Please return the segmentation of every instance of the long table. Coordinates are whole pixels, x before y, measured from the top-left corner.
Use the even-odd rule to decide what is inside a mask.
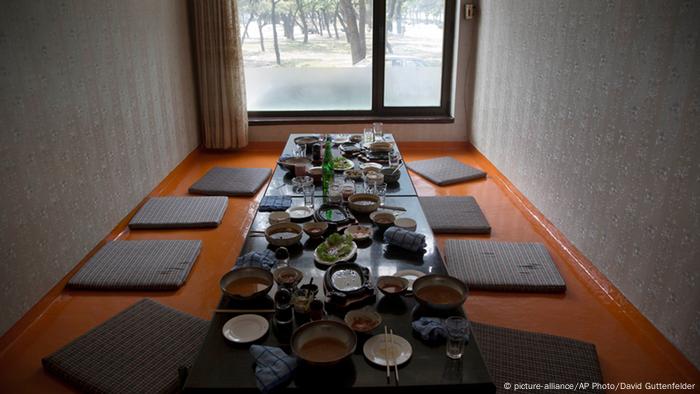
[[[383,323],[410,342],[413,349],[412,358],[400,368],[400,385],[387,384],[385,369],[371,365],[363,356],[362,345],[365,338],[359,337],[355,353],[346,361],[334,367],[321,369],[301,366],[286,390],[292,392],[319,389],[356,392],[395,390],[399,389],[403,392],[416,392],[427,389],[438,389],[442,392],[463,392],[470,389],[479,392],[494,392],[495,388],[483,361],[476,341],[470,340],[460,361],[446,358],[444,346],[428,346],[412,333],[411,321],[420,316],[433,316],[434,312],[428,311],[418,305],[413,297],[402,297],[397,300],[385,298],[378,292],[374,307],[382,315]],[[184,389],[189,392],[214,391],[258,392],[254,372],[253,359],[248,350],[249,346],[232,344],[222,336],[223,324],[236,315],[232,313],[215,313],[201,351],[189,372]],[[426,254],[418,255],[384,244],[379,234],[375,234],[371,244],[359,246],[355,262],[370,269],[372,278],[392,274],[399,270],[414,269],[429,273],[446,274],[445,268],[434,238],[415,193],[409,196],[388,195],[386,205],[406,207],[405,216],[417,220],[417,231],[426,235]],[[321,284],[325,268],[314,262],[313,251],[319,243],[304,235],[298,246],[290,248],[290,264],[304,273],[304,282],[314,277],[314,283]],[[245,241],[241,254],[270,247],[264,238],[255,233],[267,227],[269,213],[258,212]],[[251,304],[242,304],[223,296],[219,304],[219,309],[248,309],[271,308],[274,301],[268,296]],[[270,332],[257,343],[273,346],[279,346],[289,351],[289,347]],[[369,223],[368,217],[355,215],[360,223]],[[291,135],[285,150],[291,149],[295,135]],[[294,205],[302,205],[303,198],[294,198]],[[271,182],[266,191],[266,196],[275,185]],[[323,289],[320,285],[319,296],[323,299]],[[321,198],[316,198],[316,206],[320,206]],[[462,314],[461,309],[448,314]],[[407,172],[406,179],[410,182]],[[274,294],[275,288],[269,293]]]

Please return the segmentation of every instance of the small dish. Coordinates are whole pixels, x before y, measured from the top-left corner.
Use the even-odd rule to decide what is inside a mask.
[[[413,290],[412,286],[414,281],[419,278],[425,275],[423,272],[415,270],[401,270],[393,274],[393,276],[398,277],[404,278],[408,281],[407,292],[412,292]]]
[[[311,238],[318,238],[323,236],[326,232],[329,226],[327,222],[309,222],[303,225],[303,229],[306,234]]]
[[[408,231],[415,231],[417,227],[417,224],[415,220],[410,218],[397,218],[393,221],[395,226]]]
[[[358,143],[362,142],[363,138],[363,136],[358,134],[354,134],[349,137],[349,141],[350,141],[354,143]]]
[[[371,227],[359,225],[352,225],[345,229],[345,234],[350,234],[355,241],[360,241],[371,238],[373,234],[373,231]]]
[[[343,171],[352,169],[355,167],[355,163],[351,160],[343,157],[335,157],[333,160],[333,169],[336,171]]]
[[[370,214],[370,218],[374,224],[376,224],[379,228],[384,230],[394,225],[395,218],[394,214],[387,212],[380,211],[376,211]]]
[[[378,334],[366,341],[363,349],[363,353],[368,360],[374,364],[385,367],[387,364],[387,360],[390,360],[390,365],[401,365],[408,361],[412,354],[412,347],[408,341],[402,337],[394,334],[384,335],[386,334]]]
[[[405,293],[408,287],[409,281],[401,277],[391,276],[381,276],[377,278],[376,287],[386,296],[399,296]]]
[[[269,216],[268,221],[271,225],[283,223],[291,221],[290,220],[290,216],[288,213],[284,212],[271,212]]]
[[[303,205],[301,206],[294,206],[287,209],[286,211],[289,215],[290,219],[294,221],[303,221],[308,219],[312,217],[314,213],[313,209]]]
[[[227,321],[224,325],[222,331],[225,338],[230,341],[236,343],[248,343],[253,342],[263,337],[267,332],[269,328],[269,322],[264,317],[253,314],[244,314],[235,317]]]
[[[302,233],[302,226],[289,222],[270,225],[265,231],[265,237],[269,243],[275,246],[290,246],[296,244],[301,239]]]
[[[364,171],[366,175],[366,170],[370,168],[374,169],[374,171],[381,171],[383,167],[381,164],[372,162],[368,162],[366,163],[362,163],[358,166]]]
[[[366,146],[370,151],[375,152],[389,152],[393,150],[393,143],[387,142],[376,142],[369,144]]]
[[[274,279],[278,286],[289,288],[294,288],[301,281],[303,277],[303,273],[299,270],[293,267],[289,266],[285,266],[277,269],[273,272]]]
[[[378,313],[368,308],[364,308],[355,310],[347,312],[344,320],[348,326],[356,332],[361,333],[366,333],[371,331],[380,325],[382,321],[381,315]]]
[[[357,181],[362,180],[362,179],[364,175],[362,171],[360,170],[353,169],[349,170],[344,171],[344,178],[349,179]]]

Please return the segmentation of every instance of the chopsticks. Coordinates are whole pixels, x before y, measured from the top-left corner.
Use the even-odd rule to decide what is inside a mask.
[[[393,329],[387,329],[386,324],[384,327],[384,335],[386,354],[386,364],[387,382],[390,383],[391,381],[391,363],[393,358],[393,362],[395,373],[395,378],[397,385],[399,382],[399,376],[398,371],[397,358],[394,353],[394,348]]]

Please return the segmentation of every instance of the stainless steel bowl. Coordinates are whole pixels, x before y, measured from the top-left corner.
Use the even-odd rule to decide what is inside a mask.
[[[220,286],[223,293],[232,298],[238,300],[250,300],[264,295],[268,293],[272,287],[274,279],[272,274],[268,271],[264,269],[256,267],[243,267],[241,268],[235,269],[224,274],[220,281]],[[249,278],[251,277],[258,278],[266,284],[266,288],[249,296],[244,296],[232,293],[227,290],[227,286],[236,280],[244,278]]]
[[[327,320],[320,320],[307,323],[296,329],[292,335],[290,343],[292,350],[299,358],[308,363],[314,365],[324,366],[337,364],[347,358],[354,352],[357,342],[357,338],[355,333],[350,327],[343,323],[337,321]],[[327,339],[343,344],[343,350],[331,355],[325,354],[323,359],[319,358],[309,357],[308,353],[304,351],[304,346],[314,340],[322,340]]]
[[[414,295],[418,302],[423,305],[436,310],[452,310],[461,307],[467,298],[468,292],[467,286],[461,281],[453,277],[444,275],[431,274],[423,276],[415,280],[412,287]],[[425,299],[420,290],[433,286],[446,288],[454,290],[459,294],[459,299],[452,302],[434,302],[434,300]]]

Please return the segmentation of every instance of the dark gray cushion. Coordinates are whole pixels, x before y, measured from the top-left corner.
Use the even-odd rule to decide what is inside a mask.
[[[415,161],[406,163],[408,168],[438,185],[442,186],[466,181],[486,177],[486,173],[476,168],[466,165],[451,157],[439,157],[439,158]]]
[[[564,281],[544,245],[536,243],[518,243],[474,240],[447,240],[446,245],[446,263],[449,274],[462,280],[472,289],[503,291],[546,292],[564,292],[566,288]]]
[[[189,193],[216,196],[252,196],[258,191],[269,177],[271,173],[271,169],[261,168],[232,168],[214,167],[209,171],[189,188]]]
[[[133,229],[146,228],[180,228],[203,227],[215,227],[219,225],[227,207],[228,197],[153,197],[148,200],[141,209],[137,212],[129,223],[129,227]]]
[[[78,338],[61,349],[41,361],[45,369],[76,386],[80,391],[95,393],[169,393],[178,390],[180,386],[178,368],[191,366],[204,339],[208,323],[202,320],[170,308],[148,299],[144,299]]]
[[[473,335],[495,384],[497,393],[513,393],[514,385],[506,391],[504,384],[526,383],[543,385],[541,390],[517,390],[526,393],[569,393],[574,391],[585,393],[604,393],[603,389],[595,389],[590,385],[595,382],[601,384],[603,380],[595,345],[568,338],[498,327],[472,322],[471,326]],[[553,384],[580,384],[572,389],[551,386]],[[550,390],[544,390],[545,384],[550,384]]]
[[[420,197],[419,199],[425,215],[434,233],[460,233],[487,234],[491,232],[491,228],[479,206],[474,198],[470,196],[462,197]]]
[[[119,240],[110,242],[100,249],[68,282],[68,287],[82,289],[113,290],[170,290],[179,288],[186,280],[189,273],[200,252],[202,242],[198,240]]]

